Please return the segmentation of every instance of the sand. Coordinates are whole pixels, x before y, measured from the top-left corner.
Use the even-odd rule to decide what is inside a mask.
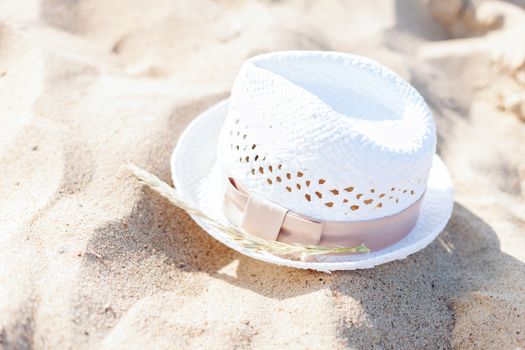
[[[512,349],[525,346],[525,4],[494,2],[463,6],[461,1],[228,1],[8,0],[0,2],[0,295],[0,348],[10,349],[275,348],[342,349],[471,348]],[[200,112],[227,96],[240,64],[253,54],[282,49],[321,49],[365,54],[392,68],[416,86],[431,106],[438,126],[439,152],[450,170],[455,188],[455,208],[448,226],[430,246],[407,259],[368,270],[327,274],[273,266],[242,256],[210,238],[185,214],[136,182],[125,169],[125,162],[134,162],[170,182],[169,157],[182,130]]]

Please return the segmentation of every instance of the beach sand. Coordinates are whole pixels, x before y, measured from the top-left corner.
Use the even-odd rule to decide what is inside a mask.
[[[462,7],[462,1],[229,1],[7,0],[0,2],[0,310],[0,348],[15,349],[269,348],[339,349],[476,348],[514,349],[525,344],[525,3],[490,2]],[[253,54],[284,49],[333,50],[367,55],[399,73],[419,90],[433,110],[438,130],[438,151],[449,168],[455,188],[455,208],[448,226],[430,246],[404,260],[365,270],[326,274],[269,265],[237,254],[208,236],[184,213],[138,183],[126,170],[125,162],[132,162],[170,182],[169,157],[183,128],[199,113],[227,96],[242,62]]]

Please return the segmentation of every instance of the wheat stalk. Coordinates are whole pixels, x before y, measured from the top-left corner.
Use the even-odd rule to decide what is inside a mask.
[[[192,215],[201,219],[211,226],[221,231],[231,239],[235,241],[239,246],[261,252],[265,252],[277,255],[282,255],[299,254],[302,260],[309,256],[331,253],[366,253],[370,251],[365,245],[361,245],[354,247],[337,247],[313,246],[307,246],[296,244],[292,245],[276,241],[269,241],[251,234],[231,224],[222,222],[209,216],[183,198],[175,189],[152,174],[132,164],[128,164],[128,168],[132,174],[138,178],[143,183],[175,205]]]

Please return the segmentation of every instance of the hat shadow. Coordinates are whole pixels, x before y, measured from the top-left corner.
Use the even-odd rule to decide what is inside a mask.
[[[148,189],[144,189],[142,196],[128,217],[118,223],[110,223],[100,228],[88,245],[88,249],[123,266],[117,270],[128,276],[122,280],[133,281],[138,285],[150,283],[146,272],[137,271],[137,261],[160,260],[166,273],[201,272],[239,288],[247,289],[271,299],[283,300],[325,289],[332,293],[334,303],[350,308],[357,303],[367,321],[364,325],[340,319],[338,334],[352,347],[372,343],[387,347],[399,339],[392,330],[394,324],[402,333],[402,337],[422,346],[435,343],[437,337],[448,340],[453,329],[454,315],[453,302],[478,290],[490,290],[495,285],[514,285],[525,290],[525,264],[501,251],[498,238],[491,226],[460,204],[455,204],[452,217],[445,229],[431,245],[403,260],[391,262],[368,270],[340,271],[329,274],[308,270],[302,270],[265,263],[245,256],[221,244],[199,227],[184,211],[172,206]],[[106,266],[102,260],[86,253],[80,278],[87,274],[105,275]],[[163,284],[152,289],[162,291],[178,288],[178,279],[161,279]],[[113,292],[119,289],[118,282],[108,275],[104,287]],[[442,322],[435,324],[429,323],[429,315],[442,315]]]

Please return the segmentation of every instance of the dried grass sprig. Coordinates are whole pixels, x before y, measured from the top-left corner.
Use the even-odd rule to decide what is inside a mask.
[[[221,231],[231,239],[235,241],[239,246],[261,252],[265,252],[277,255],[300,255],[302,260],[309,256],[331,253],[366,253],[370,251],[365,245],[361,245],[354,247],[336,247],[314,246],[307,246],[296,244],[288,244],[276,241],[269,241],[248,233],[240,228],[228,223],[224,223],[208,215],[184,199],[175,189],[152,174],[132,164],[128,164],[128,168],[132,174],[138,178],[143,183],[175,205],[192,215],[204,220],[208,225]]]

